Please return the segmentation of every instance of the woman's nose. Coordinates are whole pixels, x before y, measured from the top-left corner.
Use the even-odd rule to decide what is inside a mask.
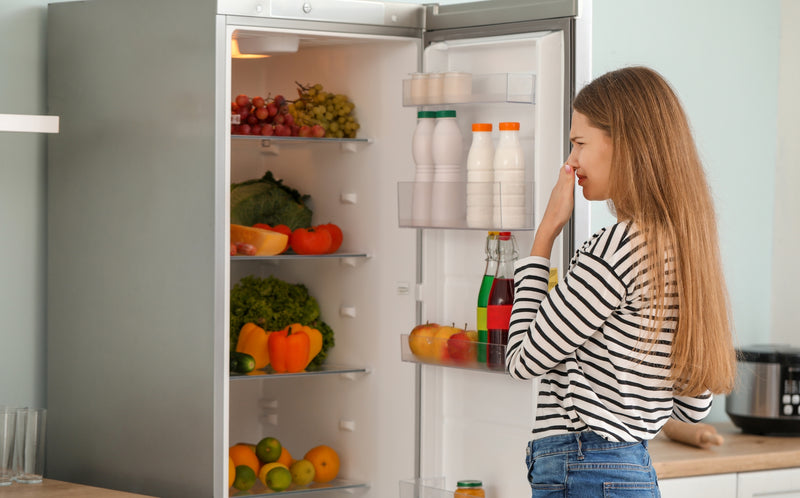
[[[567,164],[573,168],[573,170],[577,168],[578,164],[575,152],[575,149],[573,148],[567,158],[566,163]]]

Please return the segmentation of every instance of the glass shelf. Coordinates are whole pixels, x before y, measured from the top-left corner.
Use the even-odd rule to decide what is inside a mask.
[[[230,139],[237,140],[262,141],[269,143],[271,142],[288,144],[295,143],[326,143],[333,144],[356,143],[371,143],[372,140],[367,138],[320,138],[289,136],[277,136],[273,135],[269,136],[257,135],[240,135],[232,134]]]
[[[448,338],[420,337],[410,342],[410,334],[401,334],[401,360],[407,362],[488,372],[492,373],[505,374],[504,363],[506,346],[478,342],[474,342],[467,348],[460,349],[459,357],[453,358],[448,350]],[[503,359],[503,366],[497,369],[491,368],[484,362],[478,362],[477,357],[480,350]],[[415,352],[410,348],[413,341]]]
[[[241,255],[231,256],[231,261],[265,261],[288,260],[302,259],[306,260],[311,259],[332,259],[339,258],[343,259],[348,258],[368,258],[369,256],[365,253],[357,253],[335,252],[337,253],[313,255],[302,255],[294,253],[286,253],[270,256],[247,256]]]
[[[230,373],[230,380],[265,379],[273,379],[293,377],[302,377],[339,374],[348,374],[367,373],[367,368],[349,367],[337,365],[324,364],[317,370],[294,373],[276,373],[270,370],[255,370],[246,374],[236,373]]]
[[[399,498],[469,498],[469,495],[455,494],[455,490],[446,490],[446,479],[442,477],[438,478],[429,478],[402,480],[399,484],[400,489]]]
[[[465,94],[449,95],[445,87],[441,96],[429,97],[425,79],[409,79],[403,80],[403,106],[409,107],[424,106],[439,106],[457,104],[495,103],[512,103],[535,104],[535,75],[528,73],[499,73],[497,74],[479,74],[471,75],[471,91]]]
[[[293,485],[283,491],[278,492],[270,490],[257,480],[255,485],[249,490],[241,491],[234,488],[229,488],[229,496],[233,497],[248,496],[246,497],[273,496],[281,496],[296,495],[315,492],[327,492],[339,490],[353,490],[359,488],[367,488],[367,484],[339,479],[335,479],[327,483],[314,483],[304,486],[299,486]]]
[[[516,230],[521,231],[534,229],[534,182],[505,183],[501,182],[465,182],[398,182],[398,223],[401,228],[471,229],[484,231],[491,230]],[[446,199],[449,216],[442,220],[434,220],[430,213],[441,208],[436,202]],[[502,206],[495,220],[493,204]]]

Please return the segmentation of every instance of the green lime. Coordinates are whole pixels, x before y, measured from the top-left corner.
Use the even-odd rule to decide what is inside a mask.
[[[275,437],[266,437],[260,440],[256,446],[256,455],[261,462],[266,463],[274,462],[278,460],[282,451],[282,445]]]
[[[245,490],[249,490],[255,483],[257,477],[253,469],[246,465],[241,465],[235,467],[235,477],[233,485],[236,489],[244,491]]]
[[[282,491],[288,488],[292,483],[292,475],[290,471],[284,467],[275,467],[268,472],[266,478],[267,487],[274,491]]]

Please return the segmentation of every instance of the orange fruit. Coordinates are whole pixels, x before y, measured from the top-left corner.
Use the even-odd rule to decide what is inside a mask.
[[[278,462],[286,466],[288,469],[294,461],[294,460],[289,452],[284,445],[282,447],[281,453],[277,461]]]
[[[257,475],[260,468],[260,463],[254,451],[247,444],[237,444],[229,448],[229,456],[233,461],[234,467],[244,465],[250,467],[254,472]]]
[[[236,474],[234,461],[233,461],[232,457],[229,456],[229,487],[231,487],[232,486],[235,479],[235,474]]]
[[[304,458],[310,461],[314,467],[315,471],[314,481],[321,483],[326,483],[334,479],[338,475],[340,464],[340,460],[337,452],[327,445],[320,445],[311,449],[305,454]]]

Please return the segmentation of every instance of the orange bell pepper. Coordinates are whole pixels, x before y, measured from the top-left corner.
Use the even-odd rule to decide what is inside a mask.
[[[268,348],[268,338],[271,333],[253,323],[246,323],[240,330],[236,346],[236,351],[251,355],[255,361],[255,369],[264,369],[270,362],[270,358]]]
[[[309,347],[310,347],[309,336],[300,330],[295,330],[290,326],[285,329],[272,332],[269,337],[268,346],[272,368],[275,372],[282,373],[294,373],[303,371],[308,363]]]
[[[300,331],[304,332],[309,338],[309,352],[307,361],[303,368],[305,369],[312,360],[319,354],[322,349],[323,343],[323,338],[322,333],[318,330],[309,326],[303,325],[299,323],[295,323],[288,326],[282,330],[287,330],[290,328],[295,332]]]

